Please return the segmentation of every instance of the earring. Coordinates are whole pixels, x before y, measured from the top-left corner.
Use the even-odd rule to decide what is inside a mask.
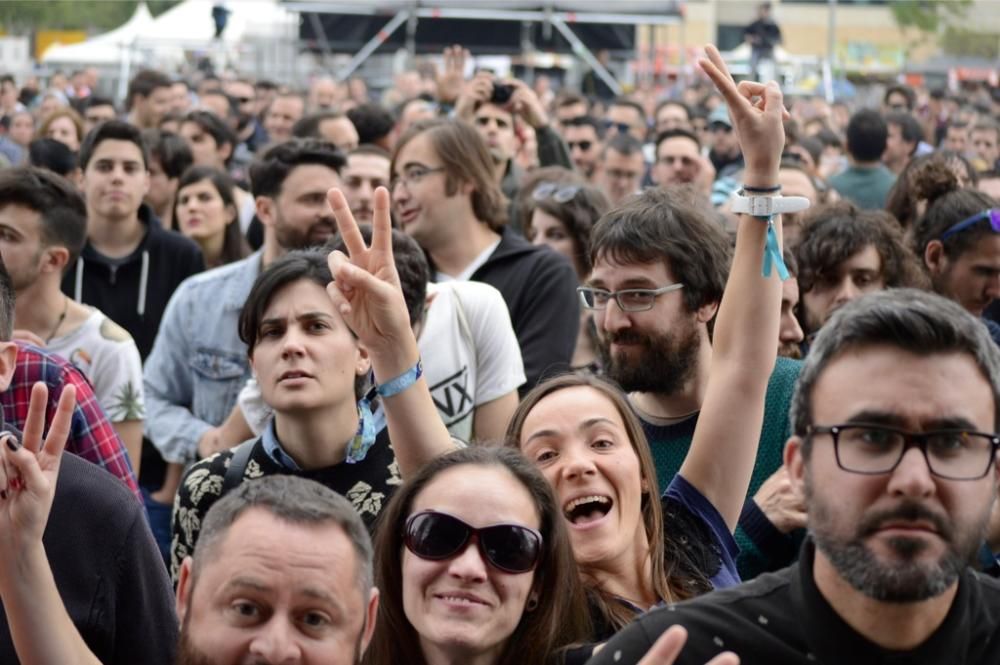
[[[539,603],[538,598],[533,595],[528,601],[526,605],[526,612],[533,612],[538,607]]]

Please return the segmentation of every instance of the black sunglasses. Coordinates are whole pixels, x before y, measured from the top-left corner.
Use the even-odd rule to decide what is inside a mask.
[[[415,555],[426,560],[441,560],[450,558],[463,551],[471,537],[475,536],[480,552],[489,563],[502,571],[513,574],[525,573],[534,569],[540,559],[542,547],[542,536],[536,530],[516,524],[498,524],[480,528],[476,528],[449,514],[435,511],[422,511],[412,515],[407,519],[404,529],[404,540],[406,547]]]

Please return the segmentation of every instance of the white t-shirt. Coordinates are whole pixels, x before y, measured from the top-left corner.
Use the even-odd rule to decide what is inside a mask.
[[[92,312],[82,325],[67,334],[49,341],[45,349],[69,360],[90,380],[99,403],[112,423],[144,419],[144,401],[141,358],[136,345],[129,333],[97,309],[91,308]]]
[[[492,401],[517,389],[526,381],[520,350],[503,296],[494,287],[478,282],[453,282],[428,284],[428,304],[418,344],[424,367],[424,376],[440,415],[452,435],[468,442],[472,438],[475,407]],[[251,429],[258,434],[264,429],[272,413],[264,403],[257,382],[252,378],[240,393],[239,405]]]

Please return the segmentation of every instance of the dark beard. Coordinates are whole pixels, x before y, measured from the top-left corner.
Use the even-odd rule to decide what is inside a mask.
[[[908,501],[891,510],[866,515],[856,527],[852,538],[846,540],[830,532],[831,510],[823,500],[817,500],[807,478],[806,497],[809,508],[809,528],[818,550],[826,556],[842,578],[856,590],[877,601],[892,603],[914,603],[939,596],[958,580],[961,573],[972,561],[985,534],[988,515],[970,530],[956,533],[946,519],[916,502]],[[938,562],[920,563],[915,558],[927,547],[923,539],[895,538],[888,541],[899,560],[892,563],[882,562],[867,546],[864,541],[885,523],[896,519],[908,521],[925,520],[932,524],[948,547]]]
[[[677,393],[693,375],[697,365],[701,342],[696,324],[685,324],[673,333],[646,335],[629,329],[618,333],[605,333],[597,345],[602,364],[608,376],[614,380],[627,392],[645,392],[663,394]],[[612,356],[610,349],[611,344],[616,342],[637,344],[641,349],[637,356],[631,357],[623,351]]]

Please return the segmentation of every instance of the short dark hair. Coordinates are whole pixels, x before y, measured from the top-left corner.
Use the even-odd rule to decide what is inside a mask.
[[[585,104],[589,109],[591,105],[589,100],[583,96],[574,92],[563,92],[558,95],[553,103],[556,109],[571,106],[577,104]]]
[[[291,131],[293,137],[298,138],[312,138],[317,139],[321,138],[320,127],[324,121],[342,118],[346,117],[344,113],[336,110],[323,110],[311,113],[304,116],[295,122]]]
[[[143,139],[149,152],[150,157],[156,160],[168,179],[177,179],[193,164],[193,156],[187,141],[182,137],[174,133],[155,129],[147,129],[142,132]]]
[[[146,69],[138,72],[129,83],[126,98],[126,110],[131,110],[135,97],[140,96],[144,98],[149,97],[157,88],[169,88],[173,85],[171,79],[163,73],[156,70]]]
[[[386,138],[391,133],[395,126],[395,119],[390,111],[381,105],[369,102],[357,106],[348,110],[346,114],[354,126],[359,136],[359,144],[375,143]]]
[[[648,189],[603,215],[592,230],[590,256],[593,264],[604,257],[621,264],[664,262],[676,281],[685,285],[681,292],[689,310],[694,311],[705,305],[720,302],[728,276],[732,254],[732,247],[729,239],[714,215],[708,202],[686,186]]]
[[[655,108],[653,116],[655,120],[661,110],[669,106],[675,106],[684,110],[687,117],[690,120],[693,114],[690,106],[681,100],[671,99],[666,99],[659,102]]]
[[[62,142],[52,138],[40,138],[31,141],[28,147],[28,161],[30,165],[45,169],[64,177],[72,173],[78,166],[77,154]]]
[[[201,99],[211,96],[222,97],[226,103],[226,110],[227,108],[226,118],[235,118],[239,113],[239,106],[237,101],[230,95],[229,95],[220,88],[207,91],[201,95]]]
[[[617,97],[608,104],[608,108],[615,106],[619,106],[628,107],[634,110],[638,113],[644,124],[648,124],[648,120],[646,115],[646,111],[640,103],[632,99],[625,97]]]
[[[367,143],[360,143],[359,146],[351,150],[347,153],[347,157],[355,155],[367,155],[380,157],[385,159],[391,161],[391,154],[379,145]]]
[[[604,125],[591,115],[585,115],[569,119],[564,123],[564,127],[571,127],[588,126],[593,128],[599,139],[604,139],[605,130]]]
[[[886,125],[895,125],[899,127],[902,139],[906,142],[913,143],[913,148],[909,151],[911,156],[915,153],[919,144],[923,138],[923,131],[919,122],[911,113],[899,111],[887,113],[885,119]]]
[[[430,270],[425,254],[416,241],[407,234],[396,229],[392,229],[392,247],[394,261],[400,281],[410,320],[412,327],[423,319],[426,301],[427,285],[430,278]],[[323,247],[324,252],[340,251],[346,254],[347,250],[342,236],[338,233],[331,237]],[[372,238],[372,226],[368,224],[358,224],[359,230],[366,243],[370,245]]]
[[[869,162],[878,161],[884,152],[886,147],[888,132],[886,123],[878,112],[872,109],[861,109],[853,114],[850,119],[846,130],[847,144],[847,150],[854,159],[860,162]]]
[[[612,150],[626,157],[635,154],[642,154],[643,147],[642,143],[631,134],[618,132],[607,140],[602,151],[602,155],[606,155],[608,150]]]
[[[214,502],[205,516],[194,553],[192,574],[197,575],[207,560],[214,559],[217,546],[240,516],[250,509],[262,509],[284,522],[306,526],[334,524],[342,529],[350,540],[358,560],[356,571],[343,571],[345,575],[354,576],[366,601],[373,582],[373,551],[370,536],[357,511],[346,498],[316,481],[293,475],[273,474],[248,482],[243,482]]]
[[[105,140],[114,140],[130,142],[137,146],[141,154],[143,167],[148,170],[149,152],[142,138],[141,131],[135,126],[127,122],[119,120],[108,120],[95,127],[85,138],[81,146],[79,154],[80,167],[85,170],[98,146]]]
[[[655,151],[658,153],[659,146],[668,139],[680,137],[686,138],[694,142],[700,151],[702,147],[699,137],[693,132],[682,128],[674,128],[659,133],[656,138],[655,143]]]
[[[82,251],[87,239],[87,212],[83,197],[67,180],[47,170],[35,167],[17,167],[0,170],[0,207],[19,205],[30,209],[40,215],[40,236],[44,244],[65,247],[69,253],[69,259],[64,269],[73,263]]]
[[[259,340],[261,322],[266,311],[275,295],[286,286],[302,280],[311,281],[324,288],[330,284],[332,277],[327,262],[327,253],[315,248],[304,250],[294,250],[274,261],[258,275],[241,310],[238,322],[238,333],[240,338],[247,346],[247,354],[250,358]],[[364,396],[367,383],[367,376],[357,376],[354,383],[355,398],[359,399]]]
[[[92,95],[86,99],[84,106],[85,109],[101,106],[110,106],[114,109],[116,109],[114,102],[110,98],[94,95]]]
[[[809,292],[825,276],[834,274],[841,263],[869,246],[874,246],[880,257],[882,277],[887,288],[910,287],[924,287],[925,283],[918,261],[906,244],[900,227],[892,215],[880,210],[863,210],[846,200],[816,207],[804,220],[802,234],[794,252],[798,263],[798,281],[802,293]]]
[[[979,132],[990,131],[994,133],[996,139],[1000,144],[1000,125],[993,121],[985,120],[976,123],[972,128],[971,132]],[[994,165],[990,165],[991,169]]]
[[[0,341],[9,341],[12,339],[14,326],[14,313],[16,301],[16,293],[13,286],[13,282],[7,270],[3,261],[2,256],[0,256]]]
[[[185,123],[192,123],[196,125],[204,132],[210,135],[216,144],[217,148],[227,144],[231,146],[230,159],[239,141],[235,133],[225,121],[212,112],[204,110],[195,110],[190,112],[181,119],[181,126]]]
[[[927,201],[926,211],[914,223],[911,236],[914,253],[922,259],[928,244],[934,240],[941,240],[946,257],[953,260],[980,244],[982,239],[995,233],[988,218],[984,219],[970,227],[945,239],[940,238],[949,228],[966,218],[988,209],[1000,206],[996,199],[977,189],[960,187],[957,178],[947,163],[941,160],[929,160],[919,166],[913,174],[912,188],[916,197]]]
[[[259,196],[276,197],[280,194],[284,181],[295,168],[305,165],[316,165],[325,166],[339,174],[346,162],[344,155],[332,143],[317,139],[293,139],[270,147],[251,165],[249,173],[252,193],[255,197]]]
[[[904,96],[906,100],[907,111],[912,111],[916,104],[916,92],[910,87],[903,84],[894,84],[887,88],[883,98],[883,103],[888,104],[889,98],[894,94],[899,94]]]
[[[955,302],[938,295],[917,289],[894,289],[869,294],[849,302],[835,312],[814,339],[802,367],[790,404],[791,429],[796,435],[805,436],[813,416],[813,392],[819,379],[830,363],[848,351],[883,346],[899,349],[918,355],[961,353],[972,357],[991,387],[994,401],[994,429],[1000,425],[1000,352],[981,321]],[[803,455],[808,457],[811,447],[810,439],[806,437],[803,446]]]
[[[233,193],[236,185],[229,174],[214,167],[199,165],[195,165],[185,170],[179,178],[177,186],[177,193],[189,185],[205,180],[211,183],[221,198],[224,206],[231,206],[237,213],[224,229],[223,244],[219,259],[222,266],[239,260],[249,255],[251,251],[239,222],[238,208]],[[177,219],[176,208],[179,203],[179,195],[174,202],[174,212],[173,219]]]

